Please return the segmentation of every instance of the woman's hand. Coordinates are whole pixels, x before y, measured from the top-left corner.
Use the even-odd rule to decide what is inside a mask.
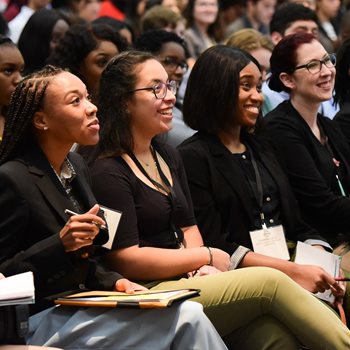
[[[342,281],[337,281],[337,284],[338,288],[334,288],[332,285],[332,292],[333,294],[336,298],[334,302],[334,306],[337,306],[337,304],[343,304],[343,299],[346,292],[346,282]],[[339,277],[341,278],[345,277],[344,273],[342,269],[340,269],[339,273]]]
[[[64,247],[66,252],[75,251],[85,246],[93,245],[93,240],[99,232],[99,225],[103,225],[105,224],[104,220],[100,218],[97,214],[99,210],[99,207],[96,203],[89,211],[84,214],[71,216],[62,229],[59,234]]]
[[[220,271],[225,272],[223,271],[228,271],[230,264],[230,255],[221,249],[215,248],[210,247],[210,248],[212,255],[212,263],[214,267]]]
[[[124,292],[128,294],[134,294],[135,291],[147,291],[148,289],[136,283],[132,282],[127,279],[124,278],[119,280],[115,283],[115,290],[119,292]]]
[[[202,276],[211,275],[219,273],[221,273],[222,272],[213,266],[205,265],[194,271],[193,271],[191,276],[189,277],[195,277]]]
[[[295,281],[304,288],[309,291],[313,293],[321,292],[322,293],[331,288],[334,295],[344,295],[341,285],[329,274],[322,268],[318,266],[310,265],[304,265],[294,264],[293,269],[289,275]]]

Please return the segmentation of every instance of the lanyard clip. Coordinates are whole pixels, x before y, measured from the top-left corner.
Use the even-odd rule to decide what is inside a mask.
[[[267,227],[265,223],[265,218],[263,213],[261,211],[260,215],[262,228],[265,229],[267,229]]]
[[[178,235],[176,231],[174,231],[174,235],[177,243],[180,249],[184,249],[185,248],[183,244],[180,240]]]

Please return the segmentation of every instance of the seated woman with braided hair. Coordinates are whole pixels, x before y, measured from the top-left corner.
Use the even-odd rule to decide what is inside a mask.
[[[145,288],[129,281],[99,262],[98,247],[108,239],[106,232],[99,232],[99,226],[106,223],[98,214],[99,208],[91,191],[86,167],[80,155],[68,152],[75,142],[85,145],[93,145],[99,141],[99,123],[96,115],[97,107],[90,102],[86,87],[79,78],[66,71],[49,66],[23,79],[14,91],[6,119],[3,140],[0,146],[0,272],[7,276],[33,270],[36,293],[36,303],[32,306],[28,334],[26,340],[27,345],[41,345],[72,349],[225,349],[224,344],[204,314],[200,305],[192,302],[185,302],[165,310],[137,310],[133,309],[52,307],[53,300],[59,296],[88,289],[109,290],[131,293]],[[66,208],[79,214],[69,217],[65,213]]]

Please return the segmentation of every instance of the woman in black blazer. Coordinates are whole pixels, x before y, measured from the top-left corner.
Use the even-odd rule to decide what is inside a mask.
[[[282,254],[278,254],[273,257],[251,251],[252,247],[252,238],[256,237],[256,232],[251,232],[267,227],[283,226],[286,238],[292,241],[300,240],[325,247],[329,247],[327,242],[299,219],[298,210],[287,179],[278,164],[273,153],[263,146],[249,130],[254,128],[259,115],[263,99],[261,92],[262,77],[259,64],[252,56],[238,49],[219,46],[206,51],[197,61],[191,73],[184,102],[184,120],[192,128],[200,131],[178,147],[185,166],[193,202],[196,219],[205,243],[223,249],[231,255],[231,262],[234,267],[263,266],[273,267],[284,272],[306,289],[313,292],[320,291],[336,286],[336,293],[342,293],[329,274],[317,266],[304,266],[282,259]]]
[[[204,314],[200,305],[189,302],[170,308],[166,313],[155,310],[125,310],[90,308],[51,307],[54,299],[60,296],[89,289],[110,290],[132,293],[136,290],[144,288],[125,279],[117,273],[108,269],[99,261],[103,251],[100,245],[106,242],[108,235],[98,229],[106,222],[98,215],[99,208],[91,191],[86,167],[79,155],[69,152],[74,142],[86,145],[94,145],[99,139],[99,124],[96,115],[97,108],[90,102],[86,88],[80,79],[66,71],[50,66],[25,78],[15,90],[5,123],[4,136],[0,149],[0,271],[7,276],[31,270],[34,274],[36,294],[36,303],[32,309],[29,324],[30,329],[26,340],[27,344],[55,346],[67,349],[105,349],[186,348],[225,349],[224,344]],[[65,214],[66,208],[79,214],[70,217]],[[148,337],[149,332],[155,337]]]
[[[320,103],[332,97],[335,75],[335,56],[328,54],[320,43],[310,35],[304,34],[297,34],[285,38],[275,47],[271,59],[272,76],[269,84],[272,89],[280,91],[282,90],[290,92],[290,100],[282,103],[266,116],[265,132],[276,151],[280,161],[287,173],[294,193],[299,203],[303,219],[311,226],[315,228],[335,246],[350,239],[350,149],[346,139],[338,126],[329,119],[319,114],[318,110]]]

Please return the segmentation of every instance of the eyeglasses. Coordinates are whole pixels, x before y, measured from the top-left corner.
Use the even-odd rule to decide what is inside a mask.
[[[179,67],[182,69],[183,73],[186,73],[189,67],[187,63],[182,61],[182,63],[180,60],[180,62],[175,59],[171,57],[165,57],[165,58],[160,60],[163,64],[165,66],[169,67],[169,68],[174,70],[174,71]]]
[[[328,68],[334,68],[336,65],[336,55],[334,53],[327,55],[324,59],[320,60],[315,60],[317,59],[312,60],[306,64],[302,65],[300,65],[294,68],[294,71],[300,69],[305,68],[312,74],[316,74],[320,72],[322,68],[322,64],[323,64]]]
[[[154,95],[155,95],[156,99],[162,99],[166,97],[167,93],[168,89],[169,90],[175,95],[177,91],[177,85],[176,81],[169,81],[168,83],[160,82],[150,87],[148,87],[140,88],[129,91],[129,93],[132,93],[138,91],[148,90],[153,91]]]

